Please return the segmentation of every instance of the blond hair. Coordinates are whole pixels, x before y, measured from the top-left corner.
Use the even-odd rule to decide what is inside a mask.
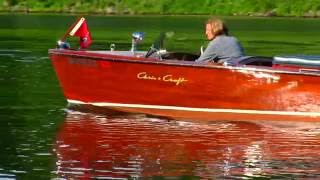
[[[221,19],[214,17],[207,19],[206,26],[207,24],[211,25],[213,35],[215,36],[224,35],[228,35],[228,29],[225,24]]]

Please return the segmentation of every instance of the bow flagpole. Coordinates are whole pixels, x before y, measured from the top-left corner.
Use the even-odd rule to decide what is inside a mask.
[[[60,38],[60,41],[64,41],[69,35],[70,32],[76,25],[80,20],[80,19],[84,17],[80,17],[71,25],[73,26],[70,26],[63,36]]]
[[[75,36],[79,37],[79,42],[81,50],[82,49],[88,48],[90,45],[92,40],[91,37],[86,21],[87,20],[83,17],[81,17],[76,20],[76,21],[68,30],[60,40],[61,41],[63,42],[68,36]]]

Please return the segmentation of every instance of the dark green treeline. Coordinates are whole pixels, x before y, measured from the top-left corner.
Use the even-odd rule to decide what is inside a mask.
[[[55,12],[78,13],[118,14],[194,14],[231,15],[258,16],[287,16],[310,17],[320,17],[320,0],[0,0],[0,11],[8,12]]]

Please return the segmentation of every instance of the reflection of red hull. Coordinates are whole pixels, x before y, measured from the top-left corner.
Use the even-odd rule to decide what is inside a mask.
[[[320,145],[316,136],[311,136],[310,125],[314,128],[319,126],[309,123],[309,128],[300,128],[306,124],[280,124],[278,129],[276,123],[269,123],[259,124],[247,122],[219,122],[207,124],[167,121],[155,118],[145,118],[141,117],[135,118],[127,116],[114,118],[87,114],[69,114],[57,137],[56,152],[58,160],[57,174],[61,177],[70,178],[97,178],[107,177],[119,178],[163,176],[167,177],[180,176],[195,176],[206,178],[256,176],[262,175],[268,177],[273,175],[290,174],[303,170],[305,174],[319,172],[318,154],[320,150]],[[299,127],[301,131],[292,131],[295,126]],[[309,165],[308,169],[304,169],[304,164]]]
[[[297,120],[320,121],[320,105],[319,76],[315,73],[304,74],[296,71],[288,71],[282,70],[277,67],[272,68],[266,67],[261,68],[245,67],[226,67],[219,65],[208,65],[170,60],[161,61],[154,59],[147,59],[140,57],[82,51],[60,50],[49,50],[55,70],[66,97],[70,103],[82,104],[113,108],[118,110],[140,112],[179,118],[217,119],[235,119],[239,120],[248,119],[258,120],[262,119],[267,120],[271,119],[278,120]]]

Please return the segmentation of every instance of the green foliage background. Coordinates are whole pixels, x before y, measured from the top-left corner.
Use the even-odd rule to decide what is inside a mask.
[[[295,16],[320,17],[320,0],[76,0],[78,1],[72,0],[0,0],[0,11],[5,11],[42,12],[56,12],[79,13],[119,14],[202,14],[225,15],[273,16]]]

